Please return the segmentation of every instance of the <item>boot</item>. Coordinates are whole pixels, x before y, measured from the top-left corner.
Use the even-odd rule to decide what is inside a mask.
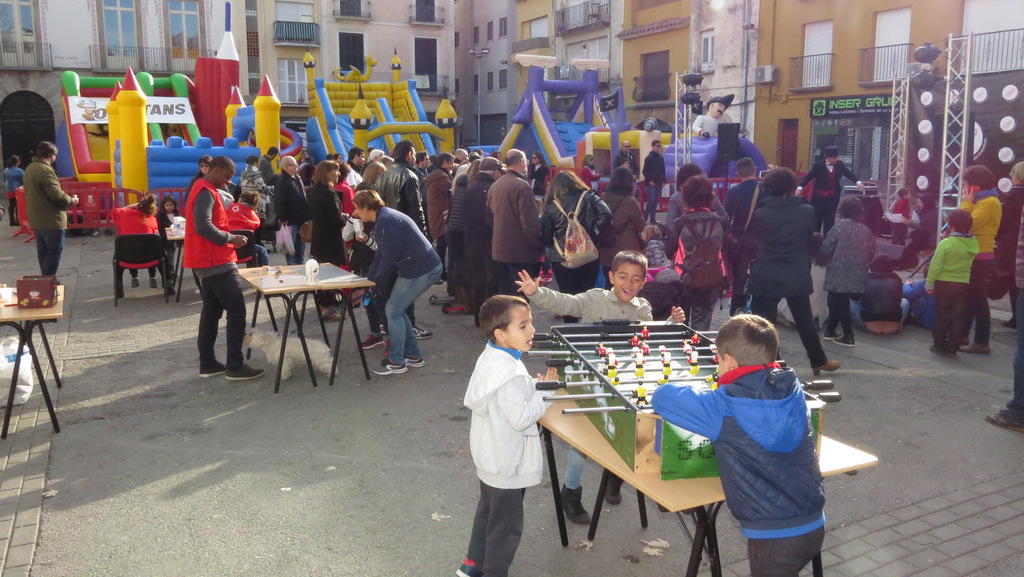
[[[590,517],[588,513],[584,508],[581,502],[582,487],[573,490],[569,490],[563,485],[561,492],[562,508],[567,518],[572,522],[577,524],[586,525],[590,523]]]
[[[615,475],[610,475],[607,485],[605,495],[605,501],[612,505],[620,504],[622,499],[621,494],[621,488],[623,484],[623,480]]]

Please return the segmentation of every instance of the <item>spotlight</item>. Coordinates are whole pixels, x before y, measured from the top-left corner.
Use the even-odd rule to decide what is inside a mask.
[[[941,50],[930,43],[925,43],[915,49],[913,56],[916,61],[923,64],[930,64],[941,54]]]
[[[922,71],[915,74],[910,81],[913,86],[922,90],[929,90],[939,79],[929,71]]]
[[[703,79],[703,75],[698,72],[685,73],[682,78],[684,83],[687,87],[692,89],[698,87],[702,84]]]
[[[683,94],[680,98],[681,103],[688,106],[692,106],[697,104],[701,104],[701,97],[700,93],[695,91],[691,91]]]

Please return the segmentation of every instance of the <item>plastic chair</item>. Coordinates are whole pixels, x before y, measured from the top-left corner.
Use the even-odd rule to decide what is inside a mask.
[[[147,269],[154,266],[159,269],[166,304],[170,301],[167,289],[168,267],[167,259],[162,240],[158,234],[128,234],[115,237],[114,242],[113,268],[114,280],[114,302],[117,307],[118,300],[124,297],[123,280],[123,273],[125,269]]]
[[[246,268],[252,268],[258,266],[255,257],[255,246],[256,238],[254,232],[247,230],[232,230],[231,234],[245,237],[247,241],[245,245],[241,247],[236,247],[236,265],[246,264]]]

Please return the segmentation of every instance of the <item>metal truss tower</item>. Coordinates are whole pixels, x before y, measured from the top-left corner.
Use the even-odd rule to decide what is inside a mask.
[[[674,101],[675,113],[675,121],[673,125],[673,142],[675,143],[674,166],[676,174],[681,165],[691,162],[691,144],[692,132],[690,128],[692,123],[690,106],[684,106],[680,109],[681,99],[687,88],[683,81],[683,74],[675,73],[675,97]],[[683,129],[682,154],[680,154],[680,133]]]
[[[947,40],[946,52],[947,60],[945,80],[945,101],[941,171],[939,178],[940,192],[938,208],[939,212],[937,235],[940,236],[946,214],[960,206],[960,193],[963,187],[962,172],[972,155],[970,133],[974,129],[970,124],[970,102],[972,97],[970,85],[971,75],[971,48],[973,32],[965,36],[955,37],[951,34]]]
[[[906,185],[907,167],[907,133],[909,118],[909,78],[894,78],[891,114],[890,135],[889,168],[887,184],[885,209],[889,213],[898,198],[897,191]]]

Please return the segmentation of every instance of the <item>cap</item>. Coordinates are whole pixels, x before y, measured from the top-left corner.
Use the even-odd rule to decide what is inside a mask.
[[[505,167],[500,161],[496,159],[491,157],[487,157],[481,161],[480,170],[482,172],[490,172],[496,170],[505,171]]]

